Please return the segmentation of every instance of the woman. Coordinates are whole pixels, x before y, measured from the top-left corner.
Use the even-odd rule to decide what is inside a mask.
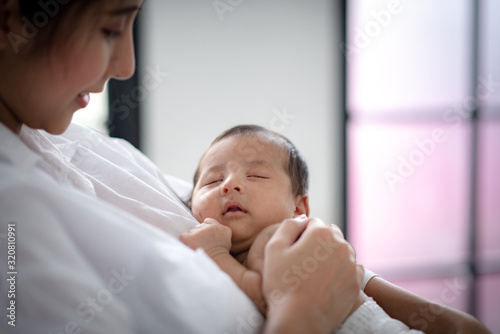
[[[2,331],[25,333],[39,332],[146,333],[170,332],[174,333],[260,331],[263,320],[251,303],[203,253],[190,250],[174,238],[97,198],[101,190],[84,180],[81,172],[68,163],[37,129],[56,135],[66,131],[75,111],[88,105],[90,92],[100,92],[110,77],[121,79],[129,78],[134,70],[132,24],[143,0],[73,1],[33,1],[5,0],[0,3],[0,77],[0,134],[2,145],[0,163],[1,225],[9,241],[9,259],[2,258],[1,274],[8,274],[9,284],[2,284],[1,297],[9,307],[7,321],[1,321]],[[329,229],[323,224],[292,220],[275,239],[275,246],[269,250],[270,262],[281,264],[265,277],[264,292],[268,299],[274,298],[276,307],[267,316],[264,332],[294,332],[302,325],[317,333],[332,331],[347,317],[346,311],[354,304],[362,268],[354,263],[353,253],[338,231]],[[316,242],[323,239],[338,244],[343,251],[342,271],[349,279],[338,280],[338,288],[327,284],[337,276],[331,269],[314,275],[299,290],[291,291],[280,279],[283,269],[311,253]],[[319,302],[325,293],[343,297],[336,305]],[[306,303],[305,296],[317,294],[318,303]],[[302,232],[301,243],[292,243]]]
[[[362,267],[355,263],[353,251],[336,228],[328,227],[319,221],[288,220],[275,235],[266,252],[267,265],[273,268],[263,278],[263,296],[271,306],[265,322],[242,292],[201,252],[191,251],[176,239],[151,225],[182,230],[193,219],[185,214],[165,179],[145,157],[117,142],[95,135],[76,126],[67,131],[74,111],[87,106],[90,92],[100,92],[109,78],[125,79],[132,75],[134,68],[132,25],[143,0],[49,0],[45,1],[1,0],[0,5],[0,163],[0,232],[7,236],[0,245],[4,250],[0,270],[9,280],[0,289],[2,303],[8,306],[0,328],[7,332],[80,333],[134,333],[259,332],[278,333],[327,333],[338,327],[349,315],[347,311],[354,306],[361,283]],[[280,278],[290,268],[312,255],[319,242],[335,245],[337,256],[324,262],[324,266],[293,290]],[[121,172],[110,177],[105,161],[123,162]],[[149,191],[146,195],[129,182],[136,182]],[[168,205],[159,203],[165,198],[169,199]],[[357,310],[347,321],[360,314]],[[64,137],[56,136],[66,131]]]

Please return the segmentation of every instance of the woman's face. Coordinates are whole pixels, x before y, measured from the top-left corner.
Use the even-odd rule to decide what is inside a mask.
[[[33,128],[43,129],[52,134],[64,133],[69,124],[75,111],[88,105],[90,93],[102,91],[107,80],[111,77],[122,79],[128,78],[133,74],[135,66],[132,31],[134,19],[143,0],[109,0],[107,1],[96,1],[94,6],[100,6],[86,11],[86,17],[76,19],[77,26],[70,21],[64,21],[59,29],[67,29],[72,32],[70,38],[63,40],[56,33],[53,45],[45,50],[40,50],[35,36],[22,45],[18,51],[15,47],[1,49],[3,64],[0,68],[4,78],[0,84],[0,113],[4,119],[6,112],[15,119],[19,128],[23,123]],[[18,14],[18,19],[8,19],[9,29],[22,36],[23,32],[23,23]]]

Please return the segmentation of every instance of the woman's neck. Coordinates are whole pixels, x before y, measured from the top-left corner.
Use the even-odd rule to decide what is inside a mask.
[[[16,116],[2,98],[0,96],[0,122],[16,134],[20,134],[22,123]]]

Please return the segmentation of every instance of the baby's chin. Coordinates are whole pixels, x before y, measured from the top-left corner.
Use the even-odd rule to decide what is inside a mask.
[[[273,224],[268,226],[263,229],[257,234],[249,238],[245,238],[239,237],[237,233],[233,229],[232,241],[231,239],[232,244],[231,253],[234,256],[244,252],[247,252],[252,249],[258,249],[262,251],[269,240],[278,228],[280,224]]]
[[[230,251],[233,256],[235,256],[241,253],[248,252],[252,246],[257,236],[247,237],[240,236],[233,230],[232,238],[231,240],[232,246]]]
[[[230,252],[233,256],[235,256],[241,253],[247,252],[250,248],[252,243],[251,241],[238,241],[233,238],[232,241],[232,246]]]

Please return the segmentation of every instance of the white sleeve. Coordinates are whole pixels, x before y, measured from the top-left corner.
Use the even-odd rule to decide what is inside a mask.
[[[87,127],[72,123],[65,133],[61,135],[51,135],[38,130],[24,129],[23,134],[24,141],[31,144],[31,148],[43,156],[54,155],[60,156],[59,166],[65,174],[72,170],[75,179],[79,176],[81,184],[90,184],[94,196],[137,217],[142,220],[157,227],[178,238],[182,232],[186,232],[199,224],[181,200],[189,199],[191,191],[191,184],[165,174],[148,158],[125,140],[109,137]]]
[[[389,334],[410,333],[415,334],[424,332],[409,329],[404,323],[390,317],[384,311],[372,298],[368,298],[341,326],[341,327],[334,332],[336,334]]]
[[[367,284],[372,278],[376,277],[380,277],[381,276],[371,271],[366,268],[364,268],[364,272],[363,283],[362,290],[364,290]]]

